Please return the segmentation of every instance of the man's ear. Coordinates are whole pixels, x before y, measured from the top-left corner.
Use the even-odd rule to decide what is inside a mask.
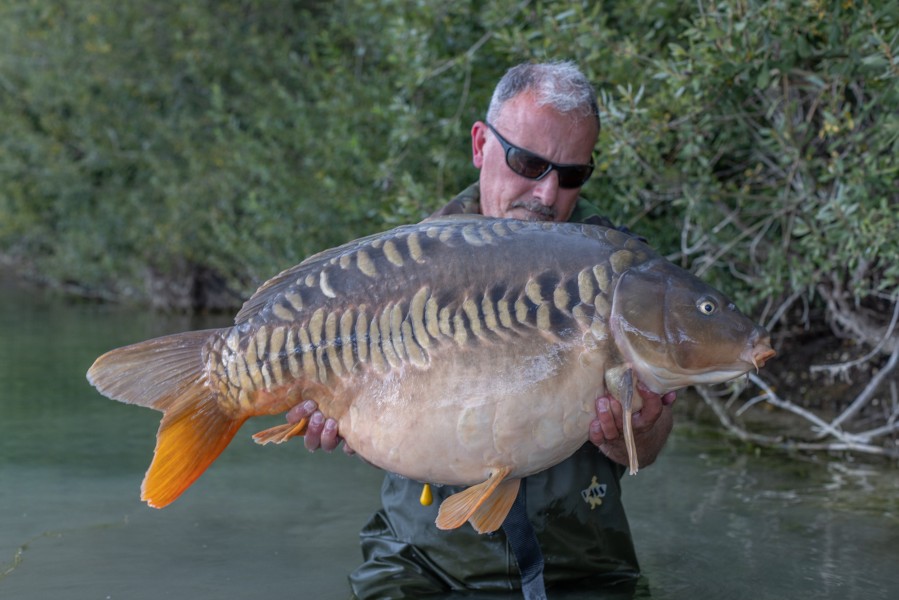
[[[482,167],[484,160],[483,148],[487,140],[487,128],[484,122],[480,121],[476,121],[473,125],[471,130],[472,148],[472,161],[474,166],[479,169]]]

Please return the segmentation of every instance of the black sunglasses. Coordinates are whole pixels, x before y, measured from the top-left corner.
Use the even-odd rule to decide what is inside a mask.
[[[558,164],[550,161],[528,150],[514,145],[504,138],[490,123],[485,121],[488,128],[496,137],[505,151],[505,157],[508,167],[517,174],[523,177],[534,180],[540,180],[554,170],[558,173],[559,187],[564,188],[578,188],[584,185],[590,178],[594,169],[592,158],[590,164]]]

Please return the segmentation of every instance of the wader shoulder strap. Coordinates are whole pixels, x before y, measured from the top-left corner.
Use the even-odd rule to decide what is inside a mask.
[[[547,600],[543,578],[544,560],[535,532],[527,514],[526,499],[526,479],[523,479],[517,496],[502,526],[512,551],[516,559],[521,575],[522,590],[525,600]]]

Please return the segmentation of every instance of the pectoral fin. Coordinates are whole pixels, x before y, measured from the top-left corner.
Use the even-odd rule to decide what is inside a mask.
[[[487,480],[480,484],[475,485],[455,494],[444,500],[439,509],[436,521],[437,527],[444,530],[454,529],[460,527],[485,505],[511,470],[511,467],[500,467]],[[493,499],[484,510],[489,513],[497,499]],[[503,519],[513,503],[510,501],[502,514]],[[507,492],[503,491],[500,501],[504,503]],[[488,524],[492,524],[494,519],[490,518]],[[517,493],[517,482],[514,491]],[[511,500],[514,501],[514,493]],[[516,482],[521,480],[511,480]]]
[[[309,418],[304,418],[296,423],[288,423],[280,425],[258,432],[252,436],[255,442],[262,445],[273,443],[279,444],[297,436],[302,436],[305,434]]]
[[[607,391],[613,395],[621,404],[623,409],[623,433],[628,460],[628,467],[631,475],[637,474],[639,463],[632,422],[634,412],[642,408],[642,397],[635,394],[637,383],[634,371],[628,364],[623,364],[607,370],[605,376]]]
[[[621,391],[622,397],[619,399],[624,409],[623,421],[624,429],[624,436],[628,459],[629,472],[632,476],[637,473],[639,468],[639,464],[634,436],[632,421],[633,413],[634,379],[632,369],[627,369],[622,379]]]

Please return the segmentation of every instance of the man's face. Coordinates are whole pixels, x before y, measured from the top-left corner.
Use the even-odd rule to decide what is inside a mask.
[[[480,201],[482,214],[492,217],[516,218],[526,220],[543,220],[566,221],[573,211],[580,188],[559,188],[558,173],[554,170],[538,181],[516,174],[507,166],[503,146],[483,122],[479,121],[472,126],[473,163],[480,171]],[[537,106],[531,93],[523,93],[506,102],[492,126],[509,142],[559,164],[589,164],[598,133],[596,122],[590,118],[568,116],[548,106]]]

